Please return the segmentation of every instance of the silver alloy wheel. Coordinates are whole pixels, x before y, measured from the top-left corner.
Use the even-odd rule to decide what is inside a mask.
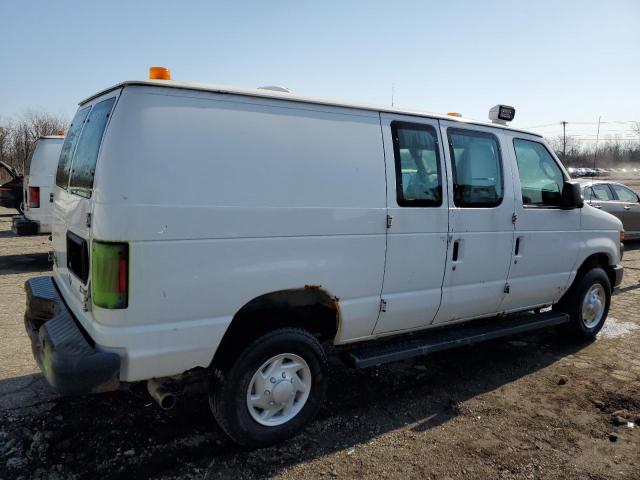
[[[306,361],[298,355],[287,353],[274,356],[263,363],[253,376],[249,384],[246,397],[248,410],[253,419],[262,425],[269,426],[276,426],[284,424],[294,418],[304,407],[311,391],[311,371]]]
[[[582,320],[585,326],[590,329],[596,326],[601,320],[605,310],[606,300],[605,288],[599,283],[594,283],[589,289],[583,298],[582,309]]]

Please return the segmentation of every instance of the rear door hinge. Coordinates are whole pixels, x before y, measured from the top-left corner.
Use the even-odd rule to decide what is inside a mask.
[[[83,304],[83,311],[87,312],[92,310],[91,309],[91,296],[90,287],[89,285],[86,289],[81,286],[80,285],[79,289],[81,296],[82,294]]]
[[[512,224],[514,224],[515,226],[518,217],[516,213],[514,212],[512,215]]]
[[[393,218],[391,215],[387,215],[386,218],[386,227],[387,229],[391,228],[392,224]]]
[[[380,312],[386,312],[387,307],[387,303],[386,300],[382,299],[380,301]]]
[[[86,218],[86,226],[87,228],[91,227],[92,214],[91,213],[87,213]]]
[[[504,293],[509,294],[510,292],[510,286],[507,282],[504,287]]]

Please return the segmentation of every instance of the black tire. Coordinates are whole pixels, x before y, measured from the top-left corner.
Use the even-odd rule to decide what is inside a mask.
[[[327,360],[325,352],[317,339],[304,329],[282,328],[268,333],[258,338],[244,348],[230,367],[223,369],[214,369],[209,390],[209,401],[212,412],[218,424],[233,441],[242,446],[250,449],[265,447],[292,437],[299,433],[317,414],[325,397],[327,384]],[[308,399],[298,414],[286,423],[276,426],[267,426],[259,424],[249,413],[246,396],[252,377],[264,362],[275,356],[284,353],[294,354],[303,358],[307,363],[311,372],[311,387]]]
[[[580,341],[593,340],[604,324],[607,317],[611,301],[611,284],[609,278],[604,270],[598,267],[594,267],[583,274],[574,284],[569,291],[553,309],[559,311],[566,313],[570,316],[570,322],[563,329],[565,333],[570,339]],[[595,284],[599,284],[604,288],[605,300],[604,312],[600,320],[597,324],[591,326],[587,326],[583,318],[582,307],[585,296]]]

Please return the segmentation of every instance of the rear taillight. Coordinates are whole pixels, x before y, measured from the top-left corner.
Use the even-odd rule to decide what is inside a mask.
[[[40,206],[40,188],[38,187],[30,187],[32,186],[28,187],[28,199],[29,203],[28,203],[30,208],[39,208]]]
[[[112,243],[93,241],[92,246],[92,291],[94,304],[100,307],[111,309],[122,309],[128,307],[128,272],[129,254],[128,243]]]

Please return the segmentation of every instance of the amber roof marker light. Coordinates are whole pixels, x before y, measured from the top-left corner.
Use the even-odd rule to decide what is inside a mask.
[[[169,68],[164,67],[153,66],[149,68],[149,79],[154,80],[171,80],[171,74]]]

